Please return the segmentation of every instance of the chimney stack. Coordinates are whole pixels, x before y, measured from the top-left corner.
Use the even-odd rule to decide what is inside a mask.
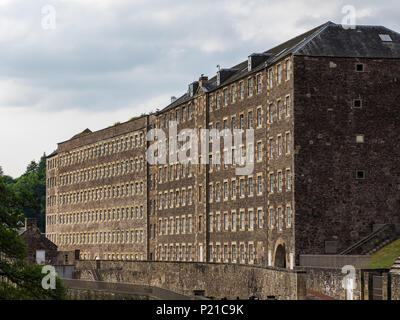
[[[25,218],[25,230],[29,230],[36,231],[37,229],[37,219],[33,218]]]
[[[201,86],[206,85],[208,81],[208,77],[203,75],[204,74],[202,74],[199,79],[199,85]]]

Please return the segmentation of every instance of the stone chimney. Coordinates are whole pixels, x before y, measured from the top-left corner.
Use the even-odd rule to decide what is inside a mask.
[[[208,81],[208,77],[203,75],[201,75],[199,79],[199,85],[201,86],[206,85]]]
[[[25,230],[29,230],[36,231],[37,229],[37,219],[33,218],[25,218]]]

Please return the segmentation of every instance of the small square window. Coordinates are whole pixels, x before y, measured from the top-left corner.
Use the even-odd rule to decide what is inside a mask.
[[[353,102],[353,107],[356,108],[361,108],[362,106],[362,100],[360,99],[355,99]]]
[[[364,143],[364,135],[357,135],[356,138],[356,142],[359,143]]]
[[[357,170],[356,173],[356,179],[360,180],[365,179],[365,171],[363,170]]]
[[[364,70],[364,64],[356,64],[356,71],[359,72],[363,72]]]

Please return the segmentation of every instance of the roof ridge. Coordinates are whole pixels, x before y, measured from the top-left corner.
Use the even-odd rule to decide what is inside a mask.
[[[304,42],[298,45],[298,47],[291,53],[295,54],[309,43],[317,36],[327,29],[330,26],[338,26],[338,24],[336,24],[330,21],[329,21],[323,25],[314,33],[306,40],[304,40]]]

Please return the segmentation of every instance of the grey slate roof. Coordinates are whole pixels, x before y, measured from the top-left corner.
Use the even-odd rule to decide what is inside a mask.
[[[309,31],[268,50],[264,52],[272,55],[269,58],[255,67],[249,72],[247,68],[248,65],[247,60],[232,67],[231,69],[239,69],[218,86],[216,75],[210,79],[205,87],[203,84],[203,90],[212,91],[225,86],[239,79],[255,73],[283,58],[288,55],[309,56],[342,57],[375,58],[400,58],[400,34],[385,27],[381,26],[366,26],[360,25],[353,29],[346,29],[341,26],[330,21]],[[186,93],[158,113],[161,113],[175,107],[190,100],[192,98]],[[385,34],[391,36],[392,42],[385,42],[380,38],[379,34]]]

